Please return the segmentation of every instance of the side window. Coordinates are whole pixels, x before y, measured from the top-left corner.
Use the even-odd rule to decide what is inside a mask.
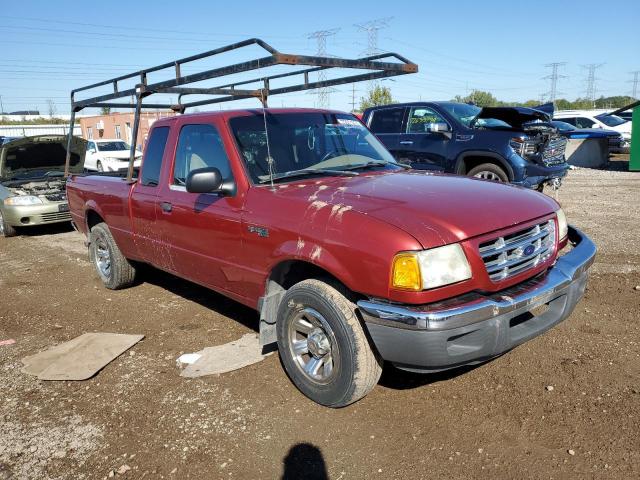
[[[403,119],[405,110],[403,106],[399,108],[389,108],[380,110],[376,110],[372,113],[373,117],[370,122],[369,128],[374,134],[383,133],[401,133]]]
[[[595,122],[587,118],[583,117],[579,117],[577,118],[576,119],[576,126],[579,128],[592,128],[595,123]]]
[[[208,124],[193,124],[183,126],[180,132],[176,153],[173,184],[178,185],[185,185],[188,174],[193,170],[202,168],[213,167],[217,168],[225,180],[231,177],[229,161],[220,136],[216,128]]]
[[[88,142],[87,146],[87,150],[96,150],[96,144],[93,142]]]
[[[157,186],[159,182],[162,160],[169,131],[169,127],[158,127],[153,129],[147,145],[141,173],[141,184],[149,186]]]
[[[407,133],[429,133],[431,130],[431,125],[435,123],[446,123],[446,120],[439,114],[431,109],[424,107],[415,107],[411,109],[408,121],[407,129]]]
[[[558,120],[571,124],[571,125],[576,126],[576,119],[572,117],[568,117],[566,118],[562,118],[558,119]]]

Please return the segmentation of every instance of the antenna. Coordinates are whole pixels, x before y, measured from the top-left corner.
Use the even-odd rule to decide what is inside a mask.
[[[593,63],[581,66],[588,70],[586,82],[587,83],[586,92],[586,98],[594,104],[595,100],[596,90],[596,80],[595,73],[596,69],[604,65],[604,63],[598,64]]]
[[[328,30],[321,30],[310,33],[307,38],[311,39],[314,38],[317,40],[317,56],[322,57],[327,57],[326,42],[327,37],[335,35],[340,29],[338,28]],[[318,88],[318,108],[329,108],[329,89],[325,87]],[[317,75],[319,82],[326,82],[326,70],[319,70]]]
[[[564,66],[568,62],[555,62],[544,65],[547,68],[551,68],[553,72],[549,75],[542,78],[550,80],[550,89],[547,95],[550,102],[555,102],[557,94],[562,92],[557,92],[557,85],[558,79],[563,78],[568,78],[564,75],[558,74],[558,70],[560,66]]]

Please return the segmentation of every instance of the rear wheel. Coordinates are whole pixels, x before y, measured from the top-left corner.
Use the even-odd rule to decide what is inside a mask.
[[[136,271],[132,264],[123,256],[105,223],[100,223],[91,228],[90,236],[89,255],[90,259],[94,265],[99,276],[107,288],[115,290],[125,288],[133,284]]]
[[[9,237],[13,237],[17,235],[17,233],[16,229],[12,226],[6,223],[3,216],[1,209],[0,212],[0,236]]]
[[[363,398],[377,383],[381,373],[381,364],[370,346],[362,326],[355,312],[355,306],[337,289],[322,281],[313,279],[303,281],[290,288],[284,296],[279,308],[277,329],[279,350],[283,365],[292,381],[301,392],[317,403],[331,407],[343,407]]]
[[[503,182],[507,183],[509,181],[506,172],[502,168],[495,164],[491,163],[485,163],[477,166],[471,169],[467,174],[469,176],[494,181]]]

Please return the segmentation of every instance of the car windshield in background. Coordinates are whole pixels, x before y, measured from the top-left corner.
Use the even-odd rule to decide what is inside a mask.
[[[482,110],[480,107],[468,104],[445,103],[441,105],[445,110],[467,127],[478,128],[510,128],[512,126],[502,120],[491,118],[477,118]]]
[[[331,174],[331,172],[356,172],[360,168],[378,168],[395,169],[400,168],[391,155],[368,129],[353,116],[346,114],[312,112],[308,113],[267,113],[266,118],[269,146],[265,130],[265,121],[262,114],[232,118],[230,122],[230,126],[249,172],[255,183],[268,183],[272,176],[279,179],[286,178],[290,174],[292,179],[303,174]],[[269,153],[273,159],[270,172]]]
[[[622,118],[615,115],[599,115],[601,116],[596,116],[597,119],[606,125],[610,127],[614,127],[622,124],[626,122],[626,120],[622,119]]]
[[[126,142],[122,141],[113,141],[111,142],[98,142],[97,145],[99,151],[118,151],[129,150],[130,146]]]
[[[576,130],[578,129],[574,126],[566,122],[560,121],[551,121],[552,125],[558,129],[560,131],[571,131]]]

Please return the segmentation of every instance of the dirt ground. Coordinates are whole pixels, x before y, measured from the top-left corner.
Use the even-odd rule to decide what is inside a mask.
[[[140,284],[126,291],[105,291],[86,258],[82,236],[64,227],[39,229],[11,239],[0,239],[0,340],[15,339],[14,345],[0,346],[0,479],[103,478],[249,479],[294,478],[322,479],[399,478],[637,478],[640,474],[640,328],[640,220],[640,173],[628,173],[623,159],[609,171],[581,169],[571,171],[558,196],[570,220],[594,239],[600,249],[585,297],[569,319],[546,334],[483,366],[434,375],[408,374],[386,365],[380,384],[364,400],[341,410],[326,409],[304,398],[288,380],[275,354],[258,364],[228,374],[191,379],[181,378],[175,362],[178,355],[234,340],[257,328],[258,314],[223,297],[153,269],[144,270]],[[89,331],[144,334],[146,338],[87,382],[43,382],[20,372],[22,358]]]

